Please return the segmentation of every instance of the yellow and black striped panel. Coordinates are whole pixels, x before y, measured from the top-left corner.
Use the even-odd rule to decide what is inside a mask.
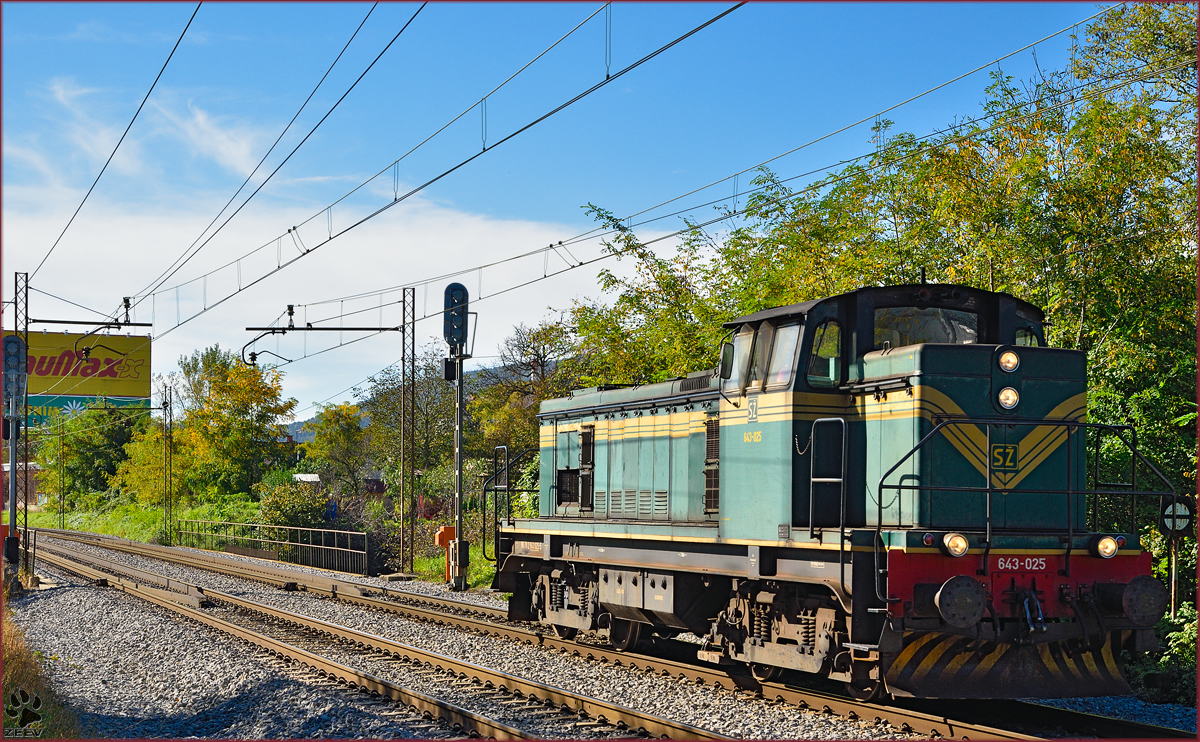
[[[1076,642],[1054,642],[1032,645],[1019,645],[981,641],[968,637],[937,632],[909,632],[904,635],[904,648],[885,671],[887,687],[918,697],[941,698],[989,698],[1093,696],[1129,694],[1131,690],[1123,676],[1118,659],[1124,637],[1118,632],[1111,633],[1099,651],[1084,651],[1073,647]]]

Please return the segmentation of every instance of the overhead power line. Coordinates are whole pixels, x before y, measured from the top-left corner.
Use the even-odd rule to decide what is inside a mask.
[[[589,240],[599,239],[614,233],[618,230],[602,228],[564,241],[479,265],[461,269],[417,281],[373,291],[358,292],[352,295],[293,305],[297,307],[309,307],[379,297],[408,288],[424,286],[449,279],[463,276]],[[765,189],[768,185],[744,189],[734,194],[674,212],[626,225],[627,230],[692,211],[754,194]],[[1002,111],[970,119],[917,138],[915,142],[921,142],[986,121],[991,121],[1022,108],[1023,104]],[[784,183],[826,172],[835,167],[854,164],[877,154],[873,151],[850,159],[829,164],[776,181]],[[315,324],[379,310],[379,306],[370,306],[313,320]],[[1119,76],[1120,72],[1061,91],[1065,94],[1075,94]],[[1105,92],[1136,83],[1172,68],[1153,70],[1147,75],[1112,86],[1101,91]],[[1003,120],[1000,124],[1011,123],[1040,114],[1038,110],[1026,116]],[[745,209],[732,211],[717,218],[716,222],[745,212]],[[566,261],[568,266],[574,267],[591,261]],[[1148,63],[1134,70],[1138,72],[1150,67]],[[1049,96],[1045,96],[1032,102],[1044,102]],[[992,127],[971,136],[988,132],[996,127]],[[687,230],[672,233],[677,236]],[[622,223],[630,218],[621,218]]]
[[[34,287],[30,286],[30,290],[44,295],[51,298],[55,299],[96,314],[107,319],[112,318],[112,315],[106,314],[100,311],[75,302]]]
[[[256,174],[309,103],[341,58],[378,5],[377,1],[369,10],[341,50],[293,116],[252,171],[213,219],[200,234],[165,271],[138,294],[143,294],[167,279],[183,265],[179,261],[187,262],[196,253],[188,254],[213,226]]]
[[[58,237],[29,277],[31,281],[37,274],[58,245],[80,211],[97,184],[122,143],[166,68],[203,3],[198,3],[196,7],[159,72],[122,135],[81,202]]]
[[[239,281],[238,289],[205,306],[199,311],[158,334],[156,338],[162,337],[291,265],[307,255],[427,188],[482,156],[558,113],[644,64],[746,4],[742,2],[731,7],[638,60],[514,131],[501,139],[430,179],[387,204],[366,215],[340,231],[332,232],[329,237],[284,262],[280,257],[277,267],[247,282]],[[194,283],[209,276],[211,272],[188,283]]]
[[[937,146],[955,145],[989,133],[1004,126],[1016,124],[1079,102],[1073,94],[1060,103],[1022,115],[1000,120],[983,129],[949,139]],[[486,298],[492,298],[625,253],[621,251],[605,254],[491,293]],[[745,213],[747,208],[726,213],[706,221],[689,225],[679,230],[639,243],[644,247],[681,236],[696,229],[701,229]],[[1189,66],[1186,62],[1168,67],[1154,69],[1138,77],[1101,89],[1098,93],[1103,94],[1147,80],[1156,75]],[[855,174],[845,174],[771,200],[765,205],[769,205],[829,186],[850,178]],[[917,149],[901,156],[883,160],[864,171],[871,172],[892,166],[907,159],[923,154],[929,150]],[[918,142],[985,120],[994,118],[1021,107],[1017,106],[997,114],[977,118],[919,138]],[[337,393],[298,411],[302,412],[329,401],[367,382],[373,376],[395,365],[396,361]],[[373,337],[369,335],[305,356],[310,357]],[[777,181],[784,183],[830,169],[825,167]],[[874,151],[840,163],[846,166],[879,154]],[[417,322],[437,317],[443,314],[439,311],[416,318]],[[1085,84],[1064,92],[1077,92],[1088,86]],[[322,320],[338,319],[340,315]],[[1144,70],[1149,63],[1137,69]],[[289,363],[305,360],[303,357]],[[1113,75],[1103,79],[1110,79],[1119,75]]]
[[[160,286],[180,269],[212,240],[278,172],[309,139],[391,47],[428,3],[427,0],[419,7],[405,24],[342,95],[282,161],[208,238],[188,255],[155,284],[151,292]],[[136,300],[135,306],[145,299],[146,294]]]
[[[722,178],[621,218],[625,222],[745,174],[879,117],[992,66],[1122,6],[1112,6],[960,75],[863,118]],[[605,227],[597,227],[557,243],[498,260],[432,277],[413,283],[407,283],[373,291],[358,292],[354,294],[294,306],[315,306],[383,295],[400,291],[404,288],[419,286],[471,273],[547,252],[613,233]],[[736,192],[733,196],[723,197],[650,219],[629,226],[639,226],[679,215],[695,209],[722,203],[730,199],[753,193],[761,189],[754,188]],[[375,310],[376,306],[318,321]]]

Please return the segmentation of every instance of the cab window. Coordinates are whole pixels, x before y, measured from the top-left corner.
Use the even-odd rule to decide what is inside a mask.
[[[770,350],[775,332],[770,322],[763,322],[759,327],[754,340],[752,356],[753,356],[745,388],[760,390],[766,377]]]
[[[910,307],[888,307],[874,310],[874,349],[893,348],[924,343],[949,344],[971,344],[978,342],[978,315],[972,312],[932,307],[928,308]]]
[[[814,332],[807,374],[808,384],[815,387],[836,387],[841,381],[841,365],[840,361],[842,352],[841,329],[840,324],[835,320],[827,320],[819,325]]]
[[[1022,346],[1039,346],[1039,340],[1037,335],[1032,327],[1021,327],[1016,329],[1015,340],[1015,345]]]
[[[768,369],[767,386],[787,385],[791,380],[795,356],[795,352],[801,328],[800,324],[790,324],[782,326],[776,330]]]
[[[753,328],[745,325],[740,332],[733,338],[734,354],[734,362],[730,378],[724,381],[724,390],[727,394],[740,393],[742,386],[742,381],[747,375],[747,368],[754,336]]]

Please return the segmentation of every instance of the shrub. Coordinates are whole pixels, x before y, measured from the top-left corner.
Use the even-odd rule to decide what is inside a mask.
[[[317,528],[323,527],[326,508],[327,498],[309,485],[301,482],[286,482],[276,486],[263,495],[260,505],[261,518],[264,524],[292,527]]]
[[[1165,702],[1192,705],[1196,703],[1197,637],[1197,609],[1191,604],[1185,603],[1180,606],[1173,620],[1168,612],[1155,627],[1161,648],[1159,652],[1138,656],[1128,664],[1128,679],[1136,694],[1144,700],[1161,703]]]

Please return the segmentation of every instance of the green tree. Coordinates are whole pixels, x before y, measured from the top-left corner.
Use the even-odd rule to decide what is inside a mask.
[[[284,399],[282,392],[282,373],[276,369],[242,364],[233,353],[215,347],[180,358],[180,368],[184,370],[185,412],[176,432],[179,445],[190,452],[189,468],[182,473],[186,488],[203,499],[213,499],[237,493],[248,493],[264,473],[285,463],[286,422],[290,420],[297,404],[295,399]]]
[[[507,445],[513,455],[524,449],[538,445],[538,425],[536,417],[541,401],[563,395],[578,385],[575,343],[569,328],[561,322],[545,321],[531,328],[519,323],[501,345],[499,363],[480,372],[474,382],[475,390],[468,405],[472,418],[477,421],[482,437],[482,453],[486,454],[499,445]]]
[[[681,245],[672,250],[646,246],[608,212],[591,206],[592,213],[614,234],[604,249],[636,266],[628,279],[602,272],[599,283],[610,299],[577,302],[570,311],[590,380],[628,383],[663,379],[714,365],[723,321],[764,308],[828,296],[862,286],[916,282],[923,267],[932,279],[1010,293],[1043,306],[1050,320],[1050,344],[1088,352],[1090,420],[1138,425],[1141,449],[1162,465],[1178,491],[1195,490],[1195,428],[1171,423],[1190,412],[1195,395],[1196,271],[1195,6],[1137,6],[1108,14],[1091,26],[1075,48],[1070,72],[1049,72],[1021,84],[1000,73],[993,74],[981,115],[926,137],[891,133],[887,120],[875,126],[872,151],[808,186],[794,188],[764,169],[743,215],[718,214],[719,237],[688,221]]]
[[[415,468],[423,470],[436,466],[452,455],[454,427],[454,385],[443,378],[442,360],[445,354],[444,346],[434,343],[419,350],[416,362],[415,409],[408,410],[404,399],[408,382],[404,381],[399,368],[389,367],[369,378],[366,386],[353,391],[369,421],[367,428],[377,462],[395,465],[400,461],[401,435],[405,423],[412,425],[415,444]]]
[[[353,404],[342,403],[321,406],[315,419],[304,426],[305,431],[314,433],[313,441],[301,444],[307,456],[321,460],[323,472],[329,477],[334,490],[342,494],[357,495],[361,489],[363,473],[371,461],[369,438],[360,409]]]
[[[328,498],[306,483],[293,481],[278,484],[263,494],[260,503],[260,511],[262,522],[269,525],[308,528],[319,528],[323,525]]]
[[[108,497],[95,498],[94,493],[108,493],[111,481],[126,458],[126,445],[147,430],[150,415],[147,410],[127,407],[117,408],[94,407],[73,416],[56,414],[37,443],[35,460],[44,473],[39,479],[39,488],[46,492],[55,507],[64,491],[69,508],[80,502],[99,504]]]

